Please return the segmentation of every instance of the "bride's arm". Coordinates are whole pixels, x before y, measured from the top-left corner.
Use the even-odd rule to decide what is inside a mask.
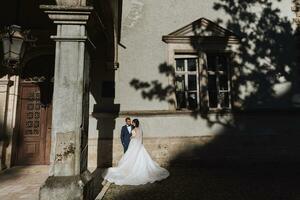
[[[132,130],[132,134],[130,138],[134,138],[136,135],[136,134],[135,130]]]
[[[134,128],[131,132],[131,136],[130,139],[133,138],[135,138],[136,134]]]

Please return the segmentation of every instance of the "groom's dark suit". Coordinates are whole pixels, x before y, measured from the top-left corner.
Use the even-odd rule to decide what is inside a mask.
[[[127,150],[130,142],[131,133],[129,133],[127,126],[128,125],[124,125],[121,130],[121,140],[124,150],[124,154]],[[131,128],[132,130],[132,126],[130,126]]]

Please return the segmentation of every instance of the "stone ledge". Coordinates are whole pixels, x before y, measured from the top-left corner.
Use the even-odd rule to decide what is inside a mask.
[[[71,10],[76,11],[89,11],[93,10],[93,7],[91,6],[71,6],[55,5],[40,5],[40,9],[44,10],[55,11],[73,11]]]
[[[100,112],[102,111],[94,112],[90,115],[96,119],[103,118],[114,118],[132,116],[146,117],[161,116],[188,116],[197,118],[198,116],[200,119],[200,112],[196,111],[186,110],[139,110],[119,111],[115,111],[111,110],[113,111],[106,111]],[[295,116],[300,116],[300,109],[296,107],[292,108],[283,110],[277,109],[264,109],[258,110],[260,109],[233,111],[216,111],[212,110],[205,114],[213,116],[214,115],[231,116],[229,115],[248,117],[264,116],[278,117],[278,115]]]
[[[116,117],[135,116],[163,116],[182,115],[190,115],[194,112],[192,111],[186,110],[182,111],[176,110],[142,110],[138,111],[123,111],[117,112],[113,111],[101,112],[93,112],[91,116],[96,117],[94,118],[111,117]]]
[[[51,36],[50,38],[54,40],[55,41],[71,42],[85,42],[87,39],[87,37],[85,36],[78,37],[77,35],[77,37],[73,36]]]
[[[149,138],[144,138],[144,144],[151,157],[161,165],[168,166],[187,161],[199,160],[203,162],[211,162],[222,163],[223,161],[242,162],[260,162],[275,161],[279,160],[286,161],[290,160],[299,161],[300,149],[300,145],[296,142],[300,140],[300,135],[296,133],[289,133],[291,134],[277,135],[249,135],[226,135],[204,136],[187,137]],[[118,137],[114,139],[101,139],[99,140],[103,156],[102,159],[103,163],[116,164],[123,154],[123,148]],[[90,138],[89,148],[93,148],[95,151],[90,151],[89,158],[90,165],[96,165],[97,161],[97,144],[98,139],[91,140]],[[100,165],[99,167],[104,167]]]

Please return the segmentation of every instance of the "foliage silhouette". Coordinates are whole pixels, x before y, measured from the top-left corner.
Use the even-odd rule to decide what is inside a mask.
[[[182,165],[186,167],[191,166],[199,168],[211,164],[215,166],[232,166],[240,164],[255,164],[270,163],[274,167],[278,163],[291,163],[299,162],[298,144],[300,127],[297,122],[299,111],[293,105],[291,100],[293,95],[299,93],[299,73],[296,44],[296,31],[288,18],[282,16],[280,9],[274,6],[275,1],[269,0],[262,1],[256,0],[218,0],[214,5],[214,10],[225,12],[227,17],[215,21],[219,24],[237,35],[240,42],[231,66],[232,80],[231,86],[232,94],[232,111],[221,110],[216,112],[203,109],[191,111],[191,117],[200,118],[205,121],[209,127],[221,124],[222,130],[215,136],[206,136],[212,138],[204,145],[194,145],[184,149],[170,161],[170,166]],[[157,79],[150,82],[133,79],[130,84],[141,93],[143,98],[150,100],[155,99],[169,101],[174,90],[174,85],[163,86]],[[159,72],[167,77],[174,78],[174,67],[164,63],[159,66]],[[198,23],[194,22],[194,32],[196,36],[192,39],[191,44],[197,52],[202,52],[201,44],[197,34]],[[284,90],[279,93],[275,89],[284,86]],[[279,167],[279,171],[284,168]]]
[[[169,85],[165,86],[157,80],[154,80],[149,83],[150,82],[141,81],[137,79],[133,79],[129,84],[137,90],[142,90],[141,93],[143,98],[150,100],[154,99],[158,99],[160,101],[166,101],[166,100],[171,104],[175,104],[175,101],[169,97],[174,93],[175,89],[174,85]],[[170,76],[174,77],[175,75],[174,67],[165,63],[164,63],[159,66],[159,72],[166,75],[166,76]]]
[[[295,33],[293,26],[289,19],[281,16],[281,9],[274,7],[274,1],[267,0],[263,1],[253,0],[220,0],[215,3],[213,8],[217,11],[224,11],[228,17],[228,20],[218,19],[215,21],[238,36],[239,40],[239,46],[234,55],[231,65],[232,81],[231,85],[232,97],[232,109],[231,113],[244,113],[265,111],[268,112],[294,110],[291,99],[293,95],[299,92],[299,80],[298,82],[299,70],[297,67]],[[173,96],[175,89],[173,84],[165,86],[158,80],[153,80],[149,82],[133,79],[129,84],[141,93],[142,97],[149,100],[157,99],[161,101],[167,101],[175,105]],[[190,115],[196,118],[200,117],[207,120],[208,125],[212,126],[217,123],[230,128],[236,127],[239,122],[234,116],[232,120],[224,121],[223,116],[228,115],[228,111],[222,110],[213,114],[215,119],[211,119],[211,113],[205,106],[198,110],[194,110]],[[198,22],[196,21],[193,25],[195,37],[191,40],[191,44],[197,52],[203,51],[199,33],[197,32]],[[158,68],[160,73],[168,77],[175,77],[174,67],[163,62]],[[286,89],[282,94],[278,94],[275,89],[285,85]],[[224,49],[228,45],[224,43]]]

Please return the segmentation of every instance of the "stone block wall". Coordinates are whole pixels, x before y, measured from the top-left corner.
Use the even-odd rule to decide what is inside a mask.
[[[198,165],[202,166],[211,165],[244,164],[279,163],[300,162],[300,135],[291,133],[292,134],[280,135],[262,135],[258,136],[248,135],[226,135],[210,136],[188,137],[147,138],[144,139],[144,145],[147,150],[153,159],[161,165],[165,166],[182,165]],[[118,138],[113,140],[100,140],[100,146],[103,146],[102,150],[104,151],[100,167],[108,167],[111,163],[115,166],[123,154],[123,148]],[[97,163],[97,159],[96,140],[90,140],[89,153],[89,163],[90,167],[95,167]],[[103,148],[109,146],[113,148]]]

